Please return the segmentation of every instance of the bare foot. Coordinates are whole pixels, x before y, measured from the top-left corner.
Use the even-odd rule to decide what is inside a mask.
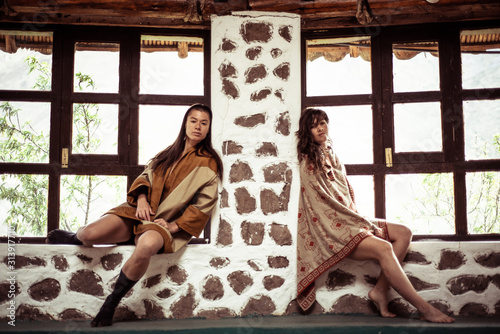
[[[374,303],[378,309],[382,317],[387,318],[391,318],[396,317],[396,314],[389,312],[388,307],[388,302],[386,294],[382,293],[382,294],[377,291],[374,289],[368,293],[369,298],[374,302]]]
[[[420,319],[423,320],[430,322],[437,323],[452,323],[456,320],[455,319],[446,315],[437,309],[430,305],[429,305],[427,309],[421,312],[420,311],[421,315]]]

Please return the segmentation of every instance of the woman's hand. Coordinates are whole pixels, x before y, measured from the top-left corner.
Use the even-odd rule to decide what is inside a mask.
[[[152,215],[156,214],[153,212],[151,207],[147,200],[147,198],[145,194],[141,194],[138,196],[137,203],[136,218],[143,220],[151,221],[151,215]]]
[[[172,234],[178,232],[180,228],[179,227],[175,222],[173,223],[169,223],[162,218],[157,218],[159,219],[155,219],[153,222],[165,228]]]

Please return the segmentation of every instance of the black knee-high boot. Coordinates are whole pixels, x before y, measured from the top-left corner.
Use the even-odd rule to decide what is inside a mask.
[[[126,277],[122,270],[118,278],[113,291],[106,299],[100,310],[96,316],[91,322],[91,327],[96,327],[111,326],[115,310],[117,306],[121,300],[127,293],[136,283],[138,281],[133,281]]]

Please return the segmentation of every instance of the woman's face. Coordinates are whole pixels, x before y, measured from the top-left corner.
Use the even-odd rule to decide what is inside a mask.
[[[311,133],[314,141],[318,144],[324,146],[326,146],[326,142],[328,141],[328,123],[323,119],[316,119],[311,129]]]
[[[186,142],[190,144],[191,147],[196,145],[206,138],[210,127],[210,117],[208,113],[197,109],[192,109],[189,114],[185,125],[186,129]]]

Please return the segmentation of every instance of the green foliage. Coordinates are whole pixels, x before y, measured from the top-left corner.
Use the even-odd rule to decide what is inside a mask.
[[[18,235],[28,235],[41,236],[47,233],[47,215],[48,175],[12,174],[3,174],[1,177],[0,200],[6,200],[11,204],[3,223],[12,227]],[[39,133],[31,126],[29,121],[22,122],[19,117],[21,110],[15,108],[9,101],[0,105],[0,160],[7,162],[37,162],[46,161],[49,153],[49,136],[41,132]],[[112,180],[103,176],[78,176],[61,176],[61,188],[65,195],[61,194],[60,227],[69,230],[75,230],[80,226],[88,223],[92,205],[103,197],[96,189],[101,185],[105,185],[118,191],[118,180]],[[101,123],[97,104],[75,104],[73,115],[73,153],[93,153],[100,147],[100,140],[93,138]],[[51,70],[47,63],[42,63],[35,57],[28,57],[26,61],[30,74],[36,74],[37,78],[33,88],[43,90],[50,90]],[[95,88],[95,83],[90,76],[78,73],[75,79],[79,88]],[[75,208],[81,209],[79,213]]]

